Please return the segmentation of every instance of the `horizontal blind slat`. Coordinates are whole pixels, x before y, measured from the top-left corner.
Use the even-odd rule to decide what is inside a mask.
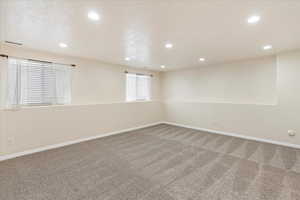
[[[50,63],[41,63],[34,61],[23,60],[17,59],[9,59],[9,66],[8,70],[9,74],[9,99],[9,104],[16,104],[17,101],[20,104],[34,104],[38,103],[43,104],[70,103],[71,98],[70,94],[71,88],[71,84],[70,67],[58,65]]]

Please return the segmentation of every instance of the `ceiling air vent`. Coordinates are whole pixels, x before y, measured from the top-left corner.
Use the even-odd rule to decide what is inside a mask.
[[[5,41],[5,43],[16,45],[21,46],[23,44],[21,43],[10,41]]]

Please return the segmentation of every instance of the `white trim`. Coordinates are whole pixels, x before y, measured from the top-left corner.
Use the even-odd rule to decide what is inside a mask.
[[[278,104],[277,98],[275,102],[271,103],[266,103],[248,102],[237,102],[223,101],[209,100],[205,100],[189,101],[183,100],[177,99],[179,100],[166,100],[162,102],[166,104],[171,103],[185,103],[202,104],[230,104],[238,106],[239,105],[244,105],[261,106],[277,106]]]
[[[188,128],[196,130],[208,132],[210,133],[224,135],[229,136],[236,137],[244,139],[250,140],[267,143],[279,145],[288,147],[300,149],[300,145],[283,142],[280,142],[272,140],[259,138],[250,136],[246,136],[239,134],[236,133],[232,133],[221,131],[209,129],[196,127],[194,126],[185,125],[171,122],[165,122],[167,121],[161,123],[166,124],[182,127],[187,128]]]
[[[44,108],[42,109],[53,108],[57,108],[63,107],[65,108],[79,106],[99,106],[104,105],[121,104],[126,104],[143,103],[162,103],[162,101],[154,99],[149,99],[151,100],[143,101],[121,101],[109,102],[105,102],[94,104],[93,103],[89,104],[72,104],[56,105],[32,106],[20,106],[16,108],[8,108],[4,106],[0,107],[0,110],[9,112],[10,111],[17,111],[29,109],[39,109]]]
[[[132,128],[120,130],[121,131],[116,131],[99,135],[89,137],[80,139],[74,140],[67,142],[51,145],[46,146],[34,149],[12,154],[0,156],[0,162],[6,160],[19,157],[21,156],[28,155],[39,152],[41,152],[45,151],[62,147],[70,145],[79,143],[96,139],[113,135],[124,133],[129,131],[133,131],[135,130],[144,128],[156,125],[162,124],[164,122],[157,122],[155,123],[149,124]]]
[[[193,126],[184,125],[176,123],[163,121],[136,127],[112,132],[94,136],[86,138],[79,139],[67,142],[51,145],[21,152],[7,155],[0,156],[0,162],[6,160],[19,157],[22,156],[45,151],[62,147],[87,141],[96,139],[113,135],[124,133],[129,131],[133,131],[139,129],[148,127],[161,124],[167,124],[181,127],[188,128],[196,130],[208,132],[210,133],[223,135],[241,138],[261,142],[274,144],[284,146],[300,149],[300,145],[292,144],[283,142],[279,142],[271,140],[242,135],[234,133],[231,133],[209,129],[201,128]]]

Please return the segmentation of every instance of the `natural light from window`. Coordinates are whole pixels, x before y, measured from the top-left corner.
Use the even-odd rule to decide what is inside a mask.
[[[71,101],[71,66],[62,65],[58,64],[21,59],[8,59],[8,89],[7,104],[8,106],[29,105],[33,106],[36,105],[46,105],[69,104]]]
[[[129,101],[149,101],[151,98],[151,76],[149,75],[135,74],[131,73],[127,73],[126,76],[126,100]]]

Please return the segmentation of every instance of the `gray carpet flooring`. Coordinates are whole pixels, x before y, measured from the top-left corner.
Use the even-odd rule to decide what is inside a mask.
[[[0,162],[0,200],[7,200],[137,200],[272,200],[300,200],[300,150],[269,144],[214,134],[162,124],[151,127],[61,148]]]

